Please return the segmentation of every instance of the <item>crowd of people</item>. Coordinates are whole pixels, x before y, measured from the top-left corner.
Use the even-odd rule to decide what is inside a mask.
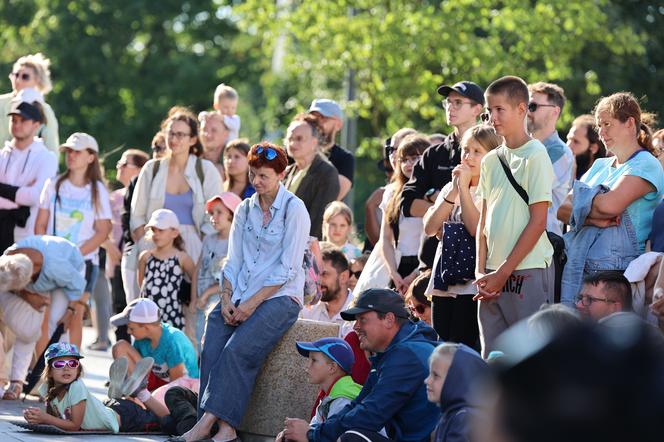
[[[0,97],[2,148],[0,157],[0,397],[10,401],[32,391],[41,376],[40,392],[48,408],[28,408],[24,416],[29,423],[54,425],[64,430],[161,431],[174,435],[169,441],[235,440],[263,361],[298,318],[338,324],[338,334],[317,341],[292,343],[307,362],[308,381],[322,388],[309,421],[287,415],[277,441],[467,441],[475,432],[488,431],[485,440],[528,440],[530,428],[513,423],[528,393],[512,381],[524,366],[514,362],[523,351],[514,335],[548,338],[542,347],[523,357],[536,359],[573,333],[607,336],[628,325],[644,332],[638,347],[661,364],[664,323],[664,129],[652,132],[657,119],[643,111],[633,94],[622,91],[600,98],[591,114],[576,117],[564,142],[555,129],[567,100],[561,86],[506,75],[484,89],[470,80],[438,88],[451,134],[426,134],[402,127],[386,141],[380,166],[388,181],[365,201],[365,243],[360,245],[352,211],[344,201],[353,186],[355,156],[336,142],[345,117],[337,102],[319,97],[289,123],[283,144],[243,140],[236,91],[223,83],[213,92],[212,109],[196,114],[186,107],[172,106],[154,136],[150,155],[141,149],[126,149],[116,165],[116,186],[108,187],[100,162],[100,147],[93,135],[76,131],[60,144],[56,114],[44,99],[51,87],[48,58],[38,53],[18,59],[10,75],[13,91]],[[85,351],[112,351],[108,400],[103,403],[90,394],[81,379],[83,324],[92,315],[98,339]],[[492,378],[499,387],[495,396],[476,390]],[[493,398],[506,407],[482,414]],[[579,342],[575,354],[594,358]],[[627,349],[604,343],[618,356]],[[58,174],[58,154],[66,167]]]

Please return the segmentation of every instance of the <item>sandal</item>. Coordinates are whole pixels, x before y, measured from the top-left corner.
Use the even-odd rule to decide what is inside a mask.
[[[18,400],[23,389],[23,382],[19,381],[11,381],[9,387],[5,391],[4,395],[2,397],[3,400]]]

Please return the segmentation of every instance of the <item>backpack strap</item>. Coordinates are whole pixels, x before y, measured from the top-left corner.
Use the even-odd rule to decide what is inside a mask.
[[[202,161],[200,157],[197,157],[196,160],[195,167],[196,173],[200,182],[202,186],[205,178],[204,174]]]
[[[154,163],[153,169],[152,172],[152,181],[154,180],[159,170],[161,164],[161,160],[156,160]]]
[[[507,163],[507,161],[503,153],[503,152],[498,151],[497,156],[500,162],[506,176],[513,187],[527,205],[529,205],[529,198],[527,193],[523,187],[517,182],[510,169]]]
[[[197,176],[202,185],[204,182],[205,176],[204,174],[202,161],[200,158],[196,158],[195,168]],[[156,160],[154,164],[152,172],[152,181],[155,178],[160,168],[162,160]]]

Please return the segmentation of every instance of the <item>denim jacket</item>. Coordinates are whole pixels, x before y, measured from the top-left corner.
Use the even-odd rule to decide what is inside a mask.
[[[271,218],[267,225],[263,226],[263,213],[259,204],[259,195],[255,194],[242,202],[236,211],[229,237],[228,259],[223,270],[223,275],[231,284],[233,289],[232,302],[244,302],[253,296],[264,286],[281,286],[272,297],[289,296],[302,305],[305,276],[303,265],[304,252],[309,238],[310,220],[304,203],[280,184],[277,195],[270,208]]]
[[[573,307],[582,284],[583,276],[589,273],[606,270],[624,270],[632,260],[639,256],[639,249],[635,231],[627,211],[622,212],[620,225],[606,228],[584,225],[586,218],[591,210],[593,199],[598,193],[605,193],[610,190],[607,186],[601,185],[591,187],[580,181],[575,181],[573,188],[574,196],[573,210],[570,222],[571,229],[564,237],[567,256],[567,260],[563,273],[561,291],[561,303]]]

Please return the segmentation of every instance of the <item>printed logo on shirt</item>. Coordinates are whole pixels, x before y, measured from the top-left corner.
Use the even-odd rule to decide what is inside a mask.
[[[56,205],[55,216],[55,232],[56,236],[63,237],[77,245],[85,217],[85,213],[92,213],[92,207],[91,201],[84,201],[73,199],[60,195],[59,200]]]

